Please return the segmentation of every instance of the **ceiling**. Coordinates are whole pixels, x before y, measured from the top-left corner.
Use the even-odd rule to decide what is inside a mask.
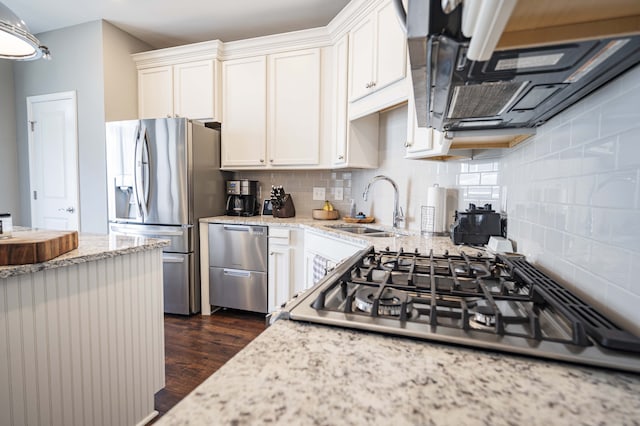
[[[216,39],[226,42],[236,40],[309,28],[325,26],[350,0],[141,0],[0,0],[25,22],[33,34],[37,34],[100,19],[107,21],[156,48],[163,48]]]

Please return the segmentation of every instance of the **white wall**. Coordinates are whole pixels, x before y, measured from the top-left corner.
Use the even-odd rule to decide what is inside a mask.
[[[104,106],[101,25],[100,20],[63,29],[39,34],[39,41],[50,48],[53,58],[49,61],[41,60],[15,63],[14,70],[16,93],[17,130],[19,151],[20,191],[23,223],[30,223],[29,176],[28,164],[26,99],[28,96],[77,90],[79,153],[80,231],[101,233],[106,232],[106,200],[104,138]]]
[[[64,29],[38,34],[41,43],[48,46],[52,53],[52,61],[15,62],[14,68],[16,96],[17,123],[26,123],[26,97],[36,95],[75,90],[77,94],[78,107],[80,218],[80,231],[98,233],[107,233],[106,161],[105,146],[105,118],[112,120],[137,117],[137,73],[129,54],[148,49],[148,45],[103,21],[94,21]],[[21,223],[30,224],[29,175],[28,167],[27,129],[26,124],[17,128],[21,206]]]
[[[20,203],[18,183],[18,174],[17,159],[18,161],[16,134],[16,121],[14,99],[15,101],[13,78],[12,61],[4,59],[0,59],[0,212],[4,213],[7,212],[12,213],[14,224],[21,225],[20,219]]]
[[[507,155],[502,162],[502,183],[507,189],[507,207],[509,218],[509,237],[517,242],[517,249],[534,262],[571,285],[599,305],[605,306],[610,313],[630,323],[640,332],[640,282],[636,268],[640,262],[640,66],[632,70],[541,127],[535,138]]]

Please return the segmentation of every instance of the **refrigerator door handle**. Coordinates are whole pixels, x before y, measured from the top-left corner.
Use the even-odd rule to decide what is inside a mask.
[[[138,215],[144,220],[143,212],[141,204],[141,192],[140,182],[142,178],[140,175],[141,164],[141,160],[139,160],[140,155],[139,145],[140,147],[140,136],[141,128],[138,129],[134,148],[134,190],[136,199],[136,203],[138,210]]]
[[[185,262],[185,258],[182,256],[173,256],[164,254],[163,257],[163,262],[170,263],[183,263]]]
[[[153,229],[149,231],[141,230],[138,229],[134,230],[124,227],[115,225],[111,225],[111,229],[113,232],[117,232],[130,235],[135,235],[148,236],[153,238],[155,236],[183,236],[185,232],[181,231],[167,231],[155,230]]]
[[[141,201],[142,208],[145,218],[149,217],[148,208],[149,189],[150,181],[150,164],[149,147],[146,126],[142,126],[141,139],[142,139],[141,166],[142,186],[142,191],[143,197]]]

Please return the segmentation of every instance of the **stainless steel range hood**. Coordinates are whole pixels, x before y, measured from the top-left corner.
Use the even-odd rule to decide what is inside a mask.
[[[530,6],[521,1],[515,8],[512,17],[518,24],[517,31],[503,34],[496,50],[489,53],[487,60],[471,60],[469,53],[472,38],[465,37],[462,30],[465,2],[448,14],[443,13],[440,1],[409,0],[406,18],[408,45],[418,126],[432,128],[442,132],[450,139],[484,137],[519,134],[523,140],[549,119],[640,62],[640,2],[620,1],[618,13],[632,16],[612,16],[594,10],[591,17],[580,2],[568,2],[582,8],[575,20],[602,19],[611,25],[597,25],[594,30],[586,30],[584,22],[564,22],[573,18],[562,16],[565,31],[527,28],[526,14],[532,14]],[[537,9],[557,11],[558,6],[550,2],[546,5],[537,5]],[[554,2],[566,8],[567,2]],[[538,24],[546,20],[537,16]],[[506,145],[513,146],[513,139]]]

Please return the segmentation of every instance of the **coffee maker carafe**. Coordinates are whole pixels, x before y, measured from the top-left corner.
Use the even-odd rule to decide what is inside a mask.
[[[226,211],[226,215],[241,216],[253,216],[258,214],[259,208],[257,193],[258,181],[246,180],[229,180],[226,183],[227,196]]]

